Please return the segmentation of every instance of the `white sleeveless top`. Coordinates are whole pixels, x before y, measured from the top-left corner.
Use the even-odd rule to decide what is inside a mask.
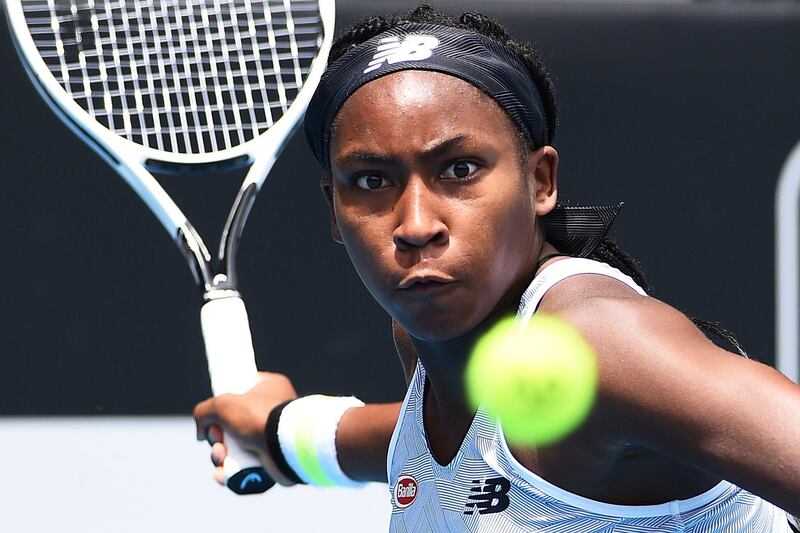
[[[553,485],[521,465],[511,454],[501,429],[496,421],[479,408],[454,459],[446,466],[439,465],[430,453],[423,425],[423,402],[426,373],[419,361],[390,443],[387,465],[392,509],[390,528],[391,533],[457,532],[506,533],[529,532],[576,533],[629,533],[640,532],[729,533],[750,532],[789,533],[786,513],[756,496],[726,481],[693,498],[655,505],[631,506],[602,503],[569,492]],[[525,321],[530,319],[547,290],[563,279],[578,274],[598,274],[613,277],[644,295],[644,291],[630,278],[608,265],[587,259],[569,258],[552,263],[535,278],[522,297],[518,318]]]

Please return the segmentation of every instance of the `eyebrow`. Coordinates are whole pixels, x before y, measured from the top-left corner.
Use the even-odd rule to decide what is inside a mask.
[[[463,146],[469,143],[474,138],[468,134],[460,134],[453,137],[439,141],[438,140],[427,144],[421,152],[416,155],[422,159],[431,159],[455,147]],[[397,159],[395,156],[376,153],[364,150],[355,150],[346,153],[343,157],[336,159],[340,162],[344,163],[353,162],[357,162],[377,164],[393,164]]]

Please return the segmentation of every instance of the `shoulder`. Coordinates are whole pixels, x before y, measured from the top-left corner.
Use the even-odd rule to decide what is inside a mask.
[[[553,286],[544,296],[538,311],[557,315],[574,324],[586,335],[595,336],[601,334],[606,337],[601,346],[622,347],[631,342],[639,344],[645,341],[673,336],[688,337],[697,342],[713,345],[683,313],[656,298],[642,295],[628,285],[612,277],[600,274],[589,273],[570,276]]]
[[[600,370],[598,406],[607,420],[627,421],[636,426],[620,424],[616,432],[618,437],[627,441],[648,440],[638,431],[645,428],[647,420],[657,416],[661,422],[691,419],[692,406],[709,401],[712,396],[726,396],[732,393],[731,386],[737,380],[724,377],[744,377],[753,370],[751,362],[717,347],[681,312],[653,297],[642,296],[625,284],[610,277],[590,274],[571,276],[552,288],[542,301],[539,311],[559,316],[577,327],[595,350]]]

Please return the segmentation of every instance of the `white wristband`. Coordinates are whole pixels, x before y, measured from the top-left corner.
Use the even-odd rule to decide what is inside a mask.
[[[364,483],[352,480],[342,471],[338,461],[335,443],[336,430],[342,417],[347,410],[353,407],[362,407],[364,403],[354,397],[336,397],[320,395],[302,397],[287,404],[281,413],[278,425],[278,440],[286,461],[301,480],[310,485],[321,487],[339,486],[344,487],[362,487]]]

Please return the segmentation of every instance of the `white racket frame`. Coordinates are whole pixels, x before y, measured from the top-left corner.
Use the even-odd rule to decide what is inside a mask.
[[[217,395],[228,393],[240,394],[250,389],[257,381],[257,369],[246,309],[236,288],[233,264],[238,239],[255,196],[293,132],[297,129],[325,69],[332,41],[335,21],[335,0],[318,0],[323,30],[323,38],[319,53],[313,61],[304,84],[285,113],[266,131],[247,142],[222,151],[200,154],[187,154],[162,151],[137,144],[109,130],[78,105],[53,75],[38,50],[26,22],[21,0],[4,0],[4,4],[12,35],[25,67],[40,93],[64,123],[92,148],[120,175],[148,206],[185,255],[202,290],[205,302],[201,310],[201,322],[213,393]],[[201,238],[181,210],[147,169],[147,160],[185,166],[214,164],[243,158],[250,164],[223,232],[219,255],[222,272],[213,272],[212,258]],[[260,466],[257,456],[243,450],[231,439],[226,440],[229,450],[224,466],[227,481],[243,469]],[[247,477],[239,489],[246,489]]]

